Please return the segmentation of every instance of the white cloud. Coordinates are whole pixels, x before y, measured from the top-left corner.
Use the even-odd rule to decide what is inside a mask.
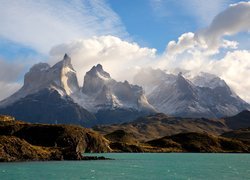
[[[194,33],[190,32],[182,34],[180,37],[179,37],[177,42],[173,41],[171,41],[168,43],[167,50],[168,55],[174,55],[182,53],[186,50],[192,48],[194,48],[195,47],[197,43],[194,38]]]
[[[250,51],[248,50],[239,50],[231,52],[230,53],[229,51],[225,57],[218,61],[212,61],[210,71],[218,75],[224,79],[225,79],[228,84],[244,99],[249,102],[250,102],[250,92],[249,94],[250,84],[249,78],[250,76]]]
[[[71,56],[73,65],[78,73],[78,79],[81,84],[86,71],[90,70],[91,67],[99,63],[103,65],[104,69],[110,73],[112,77],[116,79],[123,80],[130,80],[133,76],[133,71],[137,71],[136,70],[138,66],[145,66],[149,63],[152,63],[152,61],[155,57],[156,49],[144,48],[133,42],[124,41],[117,37],[111,36],[101,36],[88,39],[82,39],[76,40],[70,43],[64,44],[59,45],[51,49],[50,53],[53,58],[50,62],[54,62],[61,58],[64,53],[67,53]]]
[[[68,42],[74,39],[90,37],[94,35],[104,35],[111,34],[122,37],[127,36],[126,31],[117,15],[108,5],[104,0],[73,0],[69,1],[65,0],[44,0],[40,1],[28,0],[1,0],[0,13],[0,20],[1,24],[0,33],[0,37],[31,47],[40,52],[47,54],[52,46],[58,44]]]
[[[250,88],[250,84],[247,79],[250,75],[250,56],[249,45],[247,46],[248,50],[237,50],[241,42],[231,41],[224,39],[226,36],[230,36],[242,32],[246,32],[250,30],[250,2],[242,2],[232,5],[227,9],[216,16],[210,25],[206,28],[196,33],[185,33],[178,38],[178,41],[169,41],[166,51],[159,61],[158,67],[173,68],[179,68],[191,70],[194,74],[201,71],[209,72],[217,75],[224,79],[242,98],[250,102],[250,95],[248,91]]]
[[[226,36],[233,35],[239,32],[243,32],[250,31],[250,1],[248,2],[242,2],[232,5],[224,11],[217,15],[213,20],[209,27],[204,29],[196,34],[197,36],[198,41],[205,41],[208,47],[217,47],[220,42],[221,37]]]
[[[192,52],[197,50],[201,51],[206,55],[213,55],[219,52],[219,48],[224,48],[237,49],[238,43],[239,42],[222,39],[226,36],[233,35],[240,32],[246,32],[250,30],[250,2],[240,2],[240,3],[232,5],[227,9],[216,16],[208,27],[201,30],[196,33],[185,33],[179,37],[177,42],[171,40],[168,45],[166,50],[168,55],[177,55],[187,51]]]
[[[21,88],[21,84],[20,83],[12,82],[4,82],[0,81],[1,92],[0,95],[0,101],[6,98],[7,97],[8,97],[14,93],[19,89]]]
[[[0,88],[1,86],[0,100],[1,100],[12,94],[18,89],[21,87],[21,84],[17,82],[18,79],[21,74],[22,70],[23,70],[23,66],[20,64],[7,63],[6,61],[2,60],[0,60]]]

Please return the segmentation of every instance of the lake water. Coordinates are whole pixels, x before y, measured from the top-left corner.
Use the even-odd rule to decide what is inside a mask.
[[[34,162],[4,163],[0,163],[0,179],[33,179],[31,180],[45,179],[99,179],[103,180],[108,179],[112,179],[116,180],[123,179],[129,180],[134,179],[153,179],[157,180],[166,179],[186,179],[199,180],[203,179],[222,180],[229,180],[250,179],[250,154],[206,154],[184,153],[138,153],[140,154],[132,153],[111,153],[106,154],[87,154],[90,155],[99,155],[116,159],[115,160],[95,161],[68,161]]]

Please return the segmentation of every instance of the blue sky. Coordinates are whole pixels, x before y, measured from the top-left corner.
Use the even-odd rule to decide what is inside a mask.
[[[22,85],[22,77],[34,63],[45,61],[52,65],[62,57],[64,53],[69,53],[72,57],[72,63],[79,72],[78,77],[82,78],[86,70],[97,63],[101,63],[111,73],[113,77],[122,80],[131,78],[124,75],[131,75],[134,73],[126,73],[128,69],[134,72],[133,68],[141,68],[147,66],[164,69],[179,68],[187,69],[191,71],[204,71],[213,73],[226,80],[235,91],[250,102],[250,95],[248,91],[250,87],[250,81],[241,85],[240,81],[245,77],[250,77],[250,20],[250,0],[241,1],[233,0],[214,0],[210,1],[204,0],[70,0],[0,0],[0,86],[5,87],[0,93],[0,100],[12,93]],[[19,67],[13,70],[13,66]]]
[[[178,1],[172,0],[109,0],[105,3],[110,6],[111,10],[115,12],[120,19],[122,25],[128,35],[126,35],[125,39],[129,38],[133,41],[137,42],[140,46],[144,46],[157,49],[158,53],[162,53],[165,49],[168,42],[172,40],[176,40],[180,35],[186,32],[194,32],[203,27],[208,25],[217,14],[229,6],[229,4],[239,2],[235,0],[216,0],[209,4],[213,4],[206,10],[209,12],[203,12],[199,13],[199,7],[202,11],[203,5],[208,6],[207,1],[201,0],[202,1],[192,0],[180,0]],[[16,58],[21,57],[39,55],[43,56],[48,54],[48,52],[38,52],[36,48],[32,47],[32,45],[26,45],[22,43],[7,39],[0,34],[0,57],[11,61]],[[201,19],[204,15],[206,19]],[[78,19],[79,23],[82,19]]]

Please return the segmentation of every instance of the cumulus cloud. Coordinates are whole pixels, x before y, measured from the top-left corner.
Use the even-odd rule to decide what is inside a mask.
[[[240,2],[240,3],[232,5],[227,9],[216,16],[208,27],[201,30],[195,33],[185,33],[179,37],[177,42],[173,41],[169,42],[166,50],[169,55],[179,54],[188,51],[192,53],[194,49],[201,51],[207,55],[211,55],[215,54],[219,52],[219,48],[226,48],[237,49],[238,42],[222,39],[226,36],[233,35],[239,32],[250,31],[250,2]]]
[[[47,54],[52,46],[58,44],[71,41],[73,39],[90,37],[94,35],[104,35],[111,34],[123,37],[127,36],[126,31],[117,15],[104,0],[73,0],[69,1],[65,0],[44,0],[40,1],[28,0],[1,0],[0,13],[0,20],[1,24],[0,33],[0,39],[2,38],[6,39],[31,47],[39,52]]]
[[[194,75],[201,71],[209,72],[217,75],[224,79],[232,88],[238,94],[244,99],[250,102],[250,95],[248,91],[250,84],[247,80],[247,77],[250,77],[250,50],[239,50],[238,47],[241,42],[234,41],[225,39],[225,38],[241,32],[248,32],[250,29],[250,1],[248,2],[241,2],[232,5],[215,17],[209,26],[195,33],[190,32],[182,34],[177,41],[170,41],[167,46],[166,51],[159,61],[158,67],[164,67],[168,69],[180,68],[192,71]]]
[[[248,50],[236,50],[238,51],[228,52],[225,57],[224,57],[218,61],[214,61],[210,63],[208,71],[212,73],[216,74],[225,80],[243,99],[249,102],[250,102],[250,92],[249,94],[250,83],[249,79],[250,75],[250,51]]]
[[[82,83],[83,78],[86,72],[94,65],[99,63],[103,65],[105,70],[112,74],[110,75],[113,77],[120,80],[129,80],[133,77],[133,72],[136,71],[137,67],[145,66],[150,63],[155,59],[156,53],[156,49],[145,48],[141,47],[135,42],[128,42],[120,39],[120,38],[112,36],[100,36],[87,39],[81,39],[73,41],[69,43],[58,45],[51,49],[50,53],[52,57],[51,62],[55,62],[62,57],[63,53],[68,53],[72,58],[72,62],[75,68],[78,73],[78,80]]]
[[[249,31],[250,29],[250,20],[249,22],[250,16],[250,1],[248,2],[240,2],[236,4],[231,5],[230,7],[216,16],[213,20],[209,27],[204,29],[197,33],[197,39],[200,41],[205,41],[208,47],[214,47],[218,46],[219,43],[221,38],[222,37],[226,35],[233,35],[239,32],[245,31]]]

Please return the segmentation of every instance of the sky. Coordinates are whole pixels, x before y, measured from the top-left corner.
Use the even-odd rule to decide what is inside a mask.
[[[144,67],[150,67],[168,70],[176,68],[186,69],[196,73],[203,71],[215,74],[224,79],[236,93],[245,100],[250,102],[250,94],[248,90],[250,86],[250,1],[224,0],[214,0],[210,1],[204,0],[86,0],[11,0],[0,0],[0,84],[1,88],[0,95],[0,100],[10,95],[22,86],[24,74],[36,63],[43,61],[52,65],[61,59],[66,52],[72,57],[72,62],[77,72],[78,80],[81,85],[85,72],[99,62],[115,79],[132,81],[134,73]]]

